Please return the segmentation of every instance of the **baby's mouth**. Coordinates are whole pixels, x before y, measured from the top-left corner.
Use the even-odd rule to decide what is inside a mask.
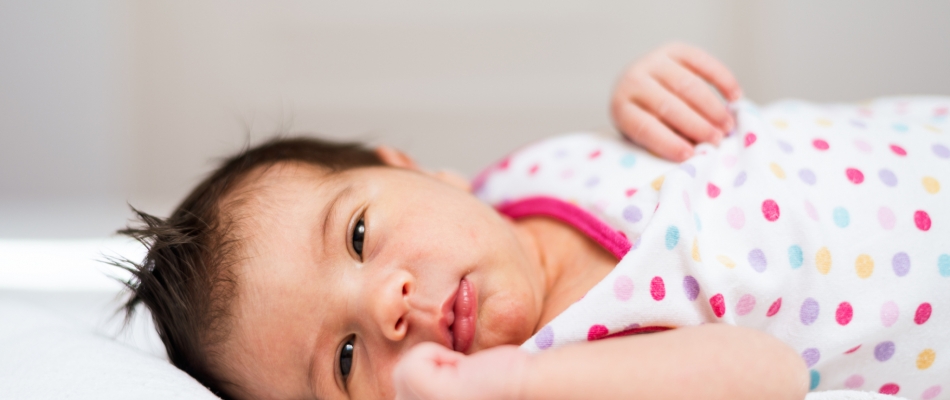
[[[474,286],[468,280],[463,278],[460,283],[455,297],[451,321],[448,328],[452,341],[453,350],[462,353],[467,353],[473,342],[475,330],[475,319],[477,304],[477,299]]]

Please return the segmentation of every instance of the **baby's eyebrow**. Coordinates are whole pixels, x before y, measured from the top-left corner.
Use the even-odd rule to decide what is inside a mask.
[[[347,196],[353,187],[348,186],[340,191],[330,202],[323,215],[322,238],[324,253],[326,253],[326,246],[328,234],[328,231],[331,219],[336,215],[335,210],[341,199]]]

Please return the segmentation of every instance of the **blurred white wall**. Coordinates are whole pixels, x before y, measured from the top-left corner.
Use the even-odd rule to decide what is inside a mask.
[[[950,2],[925,0],[893,2],[853,0],[834,1],[576,1],[480,2],[286,1],[264,2],[211,0],[122,2],[118,0],[58,1],[0,0],[0,236],[103,236],[125,223],[125,201],[162,215],[213,166],[215,159],[279,131],[312,132],[329,137],[385,142],[406,149],[428,167],[450,167],[471,175],[482,165],[527,141],[570,130],[610,128],[606,103],[614,79],[626,64],[658,44],[674,39],[695,43],[722,59],[735,71],[748,96],[760,103],[791,96],[821,101],[847,101],[888,94],[950,94]]]

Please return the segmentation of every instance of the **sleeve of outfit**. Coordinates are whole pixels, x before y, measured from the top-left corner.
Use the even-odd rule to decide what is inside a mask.
[[[761,108],[745,101],[733,105],[739,127],[717,147],[701,144],[693,158],[681,164],[668,163],[618,138],[581,133],[553,138],[522,148],[481,173],[472,184],[477,195],[511,218],[542,214],[569,223],[618,257],[619,263],[605,279],[521,346],[524,350],[535,352],[571,343],[707,323],[725,323],[756,328],[772,334],[799,351],[811,371],[811,390],[856,389],[921,399],[950,399],[950,98],[886,98],[859,105],[818,105],[791,100]]]

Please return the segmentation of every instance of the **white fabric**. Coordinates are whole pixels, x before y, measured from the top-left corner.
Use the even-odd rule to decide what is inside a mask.
[[[697,156],[676,167],[618,140],[580,134],[547,140],[518,151],[491,170],[485,181],[477,186],[477,195],[496,206],[539,195],[559,198],[582,207],[633,240],[633,246],[610,275],[521,347],[531,352],[647,326],[671,327],[721,322],[763,329],[799,350],[811,370],[812,390],[861,389],[925,399],[950,398],[950,229],[950,129],[947,119],[948,98],[888,99],[860,106],[820,106],[792,101],[760,109],[749,103],[738,104],[738,132],[717,147],[700,145]]]

